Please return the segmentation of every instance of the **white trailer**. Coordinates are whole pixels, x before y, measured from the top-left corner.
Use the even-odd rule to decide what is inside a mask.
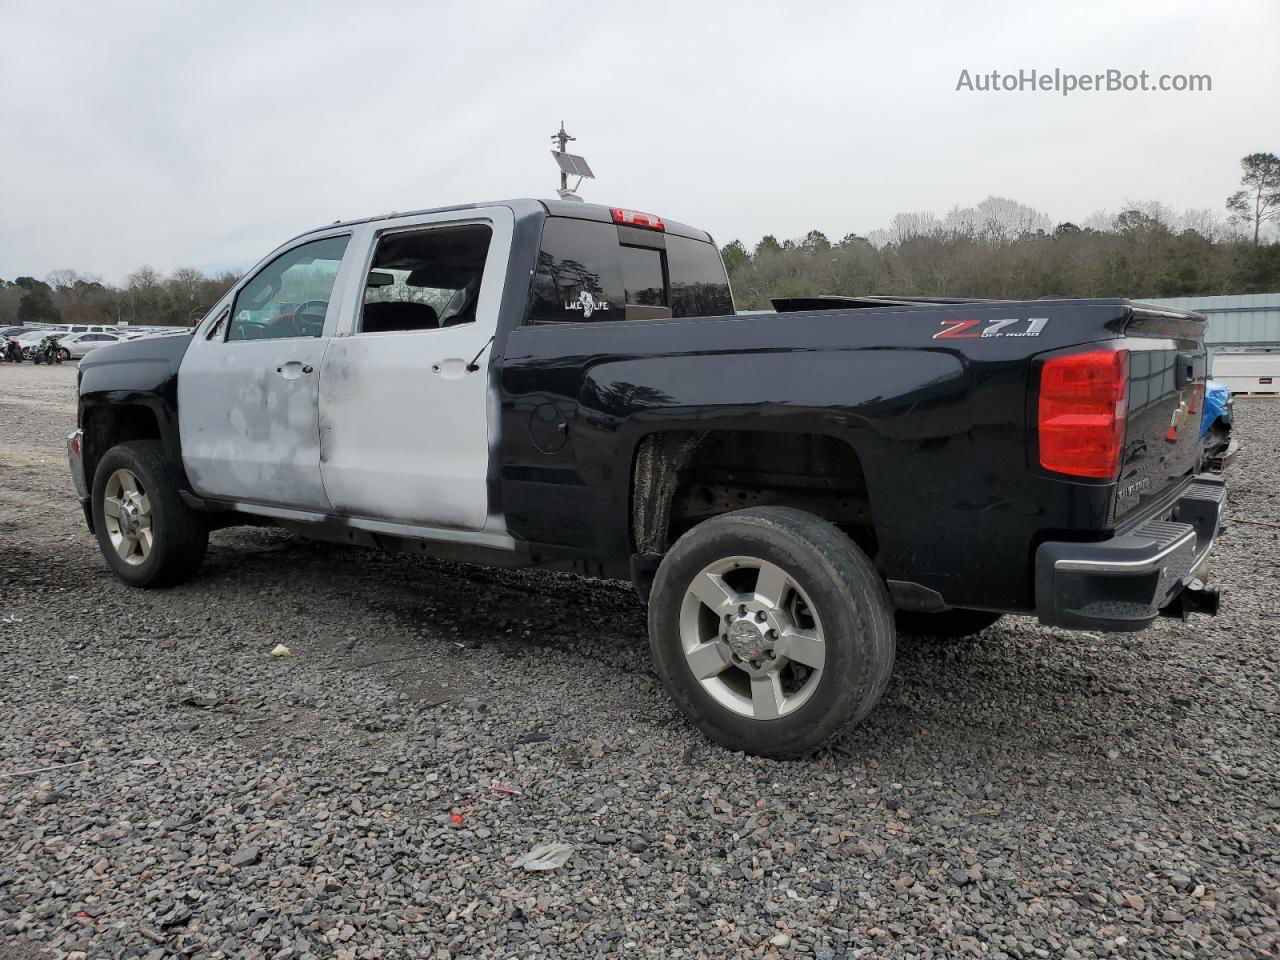
[[[1280,352],[1217,352],[1212,357],[1212,378],[1226,384],[1233,394],[1280,394]]]

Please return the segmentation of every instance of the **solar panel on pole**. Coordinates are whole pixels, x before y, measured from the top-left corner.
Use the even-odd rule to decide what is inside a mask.
[[[585,159],[581,156],[552,150],[552,154],[562,171],[568,174],[575,176],[594,179],[594,174]]]

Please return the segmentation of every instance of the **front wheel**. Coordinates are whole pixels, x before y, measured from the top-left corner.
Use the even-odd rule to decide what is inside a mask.
[[[180,475],[165,455],[160,440],[136,440],[117,445],[104,453],[95,470],[92,493],[94,527],[101,551],[116,577],[128,585],[140,587],[167,587],[190,579],[200,568],[207,550],[208,528],[204,516],[186,506],[179,494]]]
[[[57,351],[57,358],[59,362],[68,361],[71,357],[69,350],[62,348]]]
[[[703,522],[682,536],[661,562],[650,597],[649,630],[655,668],[680,710],[709,737],[729,749],[778,758],[805,755],[868,714],[886,688],[894,659],[895,637],[892,609],[885,585],[867,557],[844,533],[826,521],[798,510],[772,507],[728,513]]]

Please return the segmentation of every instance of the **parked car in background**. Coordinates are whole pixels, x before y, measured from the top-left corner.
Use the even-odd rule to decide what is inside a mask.
[[[119,334],[106,332],[85,332],[69,334],[61,338],[59,342],[60,347],[65,353],[63,359],[73,358],[78,359],[95,349],[113,343],[120,342],[122,338]]]
[[[50,329],[67,334],[116,332],[118,328],[114,325],[94,324],[52,324]]]

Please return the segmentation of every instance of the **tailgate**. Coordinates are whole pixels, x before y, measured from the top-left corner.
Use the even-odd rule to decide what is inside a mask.
[[[1112,517],[1118,520],[1144,504],[1166,497],[1197,470],[1200,447],[1199,430],[1207,371],[1207,356],[1204,343],[1205,319],[1201,315],[1135,304],[1125,330],[1125,346],[1129,352],[1129,379],[1124,446]]]

